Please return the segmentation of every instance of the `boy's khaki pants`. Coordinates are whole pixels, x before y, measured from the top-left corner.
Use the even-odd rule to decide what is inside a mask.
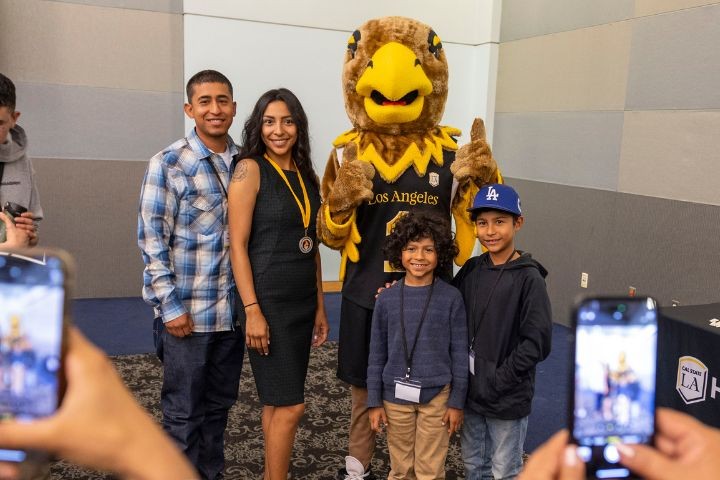
[[[400,405],[385,401],[384,406],[388,420],[387,431],[387,440],[390,457],[391,469],[388,479],[428,480],[445,479],[445,463],[449,442],[449,436],[447,432],[447,425],[442,425],[442,420],[447,410],[447,402],[449,395],[449,387],[447,386],[427,404]]]

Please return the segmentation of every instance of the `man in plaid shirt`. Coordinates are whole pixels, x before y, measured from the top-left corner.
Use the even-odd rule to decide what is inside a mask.
[[[235,287],[230,266],[229,243],[227,224],[227,189],[232,161],[239,151],[228,133],[236,111],[230,81],[219,72],[205,69],[188,80],[185,114],[195,121],[195,128],[185,137],[151,158],[143,181],[138,220],[138,242],[145,263],[143,297],[155,309],[156,347],[164,368],[161,402],[163,428],[174,438],[204,479],[221,479],[224,471],[223,438],[229,410],[237,398],[244,348],[244,337],[234,324],[233,308]]]

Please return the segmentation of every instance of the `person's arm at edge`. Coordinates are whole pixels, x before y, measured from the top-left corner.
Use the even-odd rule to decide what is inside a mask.
[[[10,422],[0,424],[0,445],[5,448],[34,449],[50,452],[75,463],[102,470],[108,470],[119,474],[122,478],[136,480],[195,479],[199,477],[185,457],[149,414],[136,401],[124,384],[106,356],[74,327],[70,327],[67,333],[68,350],[64,361],[68,384],[64,400],[56,413],[50,417],[26,423]]]

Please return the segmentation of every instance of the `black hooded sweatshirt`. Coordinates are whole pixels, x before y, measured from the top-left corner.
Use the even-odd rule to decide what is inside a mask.
[[[522,418],[530,414],[534,389],[536,365],[550,354],[551,346],[552,324],[551,308],[544,278],[548,271],[528,253],[520,252],[522,256],[503,265],[494,265],[488,253],[469,259],[455,277],[452,284],[462,292],[467,312],[469,341],[475,354],[474,368],[475,374],[470,376],[466,409],[488,417],[509,420]]]

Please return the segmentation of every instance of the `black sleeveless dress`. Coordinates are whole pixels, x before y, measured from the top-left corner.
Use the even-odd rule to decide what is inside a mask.
[[[279,174],[264,157],[253,159],[258,163],[260,172],[260,186],[254,210],[248,249],[258,303],[269,325],[270,333],[269,355],[263,356],[253,349],[249,349],[249,357],[260,401],[263,405],[284,406],[304,403],[304,390],[317,305],[317,273],[315,257],[317,253],[316,218],[320,203],[320,194],[307,178],[303,178],[311,206],[311,215],[307,234],[313,241],[313,249],[308,253],[301,253],[299,246],[300,239],[305,235],[300,211],[292,194]],[[296,195],[304,203],[297,172],[284,171]],[[238,304],[239,321],[245,334],[245,319],[243,306]]]

